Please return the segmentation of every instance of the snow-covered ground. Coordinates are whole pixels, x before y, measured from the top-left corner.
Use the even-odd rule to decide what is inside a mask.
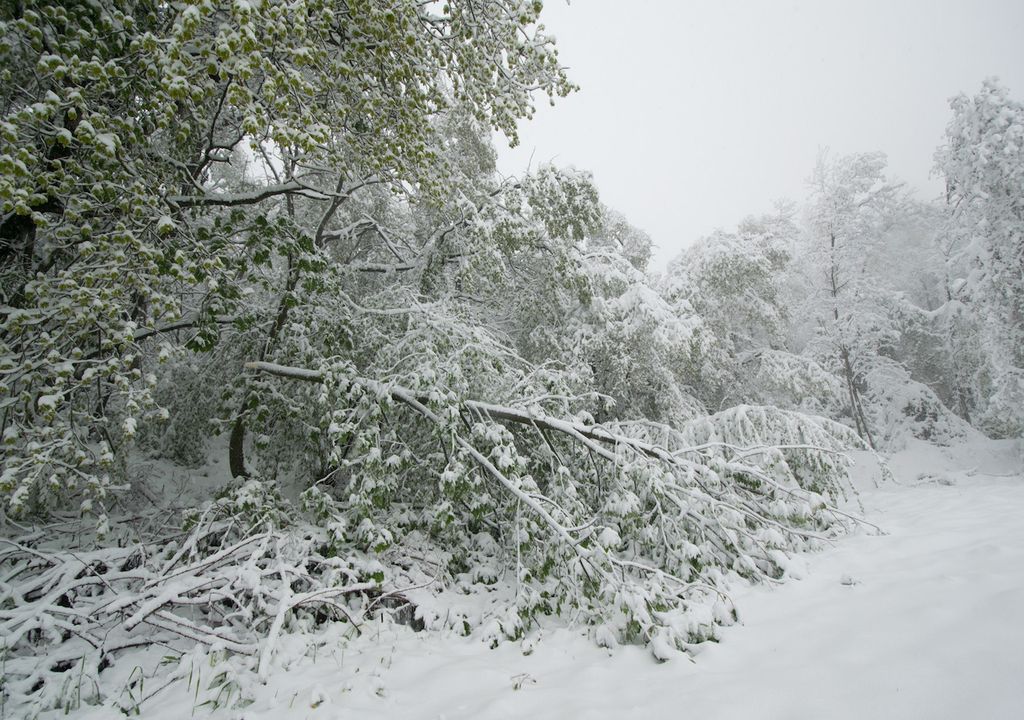
[[[721,643],[707,643],[693,662],[684,657],[660,665],[642,648],[621,647],[609,654],[576,631],[550,630],[538,642],[506,643],[493,650],[477,639],[414,633],[403,626],[369,631],[349,645],[299,660],[257,689],[255,702],[243,710],[219,711],[214,715],[247,719],[422,718],[645,718],[672,717],[729,718],[1024,718],[1024,491],[1019,446],[987,442],[953,450],[916,443],[890,461],[898,483],[877,489],[862,477],[862,499],[869,517],[885,529],[886,535],[865,534],[842,540],[833,548],[808,557],[801,577],[774,588],[745,588],[736,592],[742,623],[721,632]],[[143,708],[143,716],[156,720],[191,716],[196,701],[182,689],[169,688]]]

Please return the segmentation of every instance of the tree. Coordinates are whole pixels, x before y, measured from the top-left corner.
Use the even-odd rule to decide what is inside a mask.
[[[267,679],[281,633],[312,634],[330,621],[358,633],[362,617],[417,602],[409,595],[430,585],[507,583],[514,593],[487,638],[518,638],[543,613],[579,617],[600,643],[643,642],[661,660],[707,639],[736,616],[724,589],[730,579],[768,580],[783,577],[790,553],[808,549],[860,522],[836,506],[848,487],[843,449],[859,442],[848,427],[774,408],[742,408],[679,422],[700,409],[685,384],[701,348],[700,319],[661,298],[641,272],[649,250],[645,237],[602,207],[589,175],[547,167],[510,182],[495,178],[487,131],[496,127],[514,139],[515,119],[530,115],[534,91],[555,95],[572,89],[538,20],[540,2],[464,0],[447,3],[293,0],[233,1],[84,0],[20,3],[2,15],[0,291],[5,514],[0,570],[18,584],[3,618],[5,709],[35,715],[60,706],[70,667],[96,702],[118,703],[101,670],[126,648],[155,643],[216,663],[211,700],[244,699],[244,678]],[[171,412],[164,429],[213,418],[230,430],[233,479],[213,493],[197,487],[187,508],[137,503],[111,481],[133,434],[159,431],[143,420]],[[73,534],[25,531],[7,518],[19,512],[28,523],[79,504]],[[469,632],[475,619],[447,613],[410,619]],[[59,662],[37,651],[44,638],[59,647]],[[179,397],[201,393],[201,408]]]
[[[703,323],[706,346],[697,378],[691,380],[699,398],[709,407],[723,408],[738,402],[759,402],[757,389],[749,383],[752,367],[759,366],[765,350],[781,351],[785,343],[785,331],[788,325],[782,282],[797,231],[789,210],[784,207],[778,215],[745,219],[735,233],[716,232],[684,251],[670,265],[664,293],[674,305],[687,304]]]
[[[704,411],[688,384],[694,377],[693,369],[703,348],[702,325],[690,308],[670,306],[642,270],[650,253],[650,239],[616,212],[599,204],[596,195],[575,191],[566,196],[589,197],[589,203],[563,204],[562,216],[588,219],[569,234],[571,243],[557,245],[549,232],[548,247],[562,247],[562,252],[539,255],[530,276],[518,276],[519,286],[514,292],[513,336],[524,357],[535,362],[555,362],[578,374],[602,400],[591,409],[595,418],[604,421],[645,419],[676,424]]]
[[[612,401],[595,416],[602,421],[625,421],[643,419],[677,425],[706,412],[700,398],[698,368],[703,364],[707,337],[702,320],[684,303],[671,304],[662,297],[643,274],[626,258],[617,252],[598,250],[584,255],[584,267],[591,290],[589,303],[570,315],[569,327],[577,341],[575,352],[579,362],[592,370],[594,388]]]
[[[433,117],[457,100],[476,118],[515,139],[515,119],[532,113],[532,91],[563,95],[572,88],[558,64],[552,42],[536,24],[541,3],[455,1],[441,7],[404,0],[385,3],[327,0],[167,3],[153,1],[39,2],[7,4],[0,18],[3,118],[0,127],[0,292],[4,306],[0,339],[5,467],[0,482],[16,512],[82,490],[100,499],[115,455],[147,413],[158,412],[152,401],[153,376],[142,362],[150,344],[173,330],[188,330],[193,349],[210,349],[223,327],[238,320],[242,288],[257,269],[286,266],[276,291],[278,310],[262,319],[264,349],[278,342],[295,289],[322,248],[337,211],[362,185],[380,183],[424,193],[437,192],[446,176]],[[246,152],[264,157],[262,177],[231,183],[220,170]]]
[[[811,352],[835,367],[845,385],[849,416],[858,432],[871,446],[875,445],[863,397],[869,365],[884,347],[894,342],[897,336],[885,307],[887,295],[876,287],[870,263],[879,259],[878,248],[903,203],[898,186],[884,177],[886,159],[882,153],[856,154],[833,159],[823,152],[809,182],[811,197],[807,212],[807,242],[802,249],[812,291],[805,301],[805,315],[813,319],[817,333],[808,346]]]
[[[1008,91],[994,80],[986,80],[976,96],[959,95],[951,100],[953,116],[946,130],[946,143],[936,154],[937,165],[946,178],[951,234],[958,239],[968,270],[962,290],[980,327],[990,391],[986,394],[985,427],[1000,435],[1020,435],[1024,430],[1024,257],[1024,105],[1010,98]]]
[[[642,272],[646,271],[652,254],[652,242],[647,233],[635,227],[618,211],[604,207],[602,221],[589,240],[588,245],[591,249],[604,249],[618,252],[624,257],[638,270]]]

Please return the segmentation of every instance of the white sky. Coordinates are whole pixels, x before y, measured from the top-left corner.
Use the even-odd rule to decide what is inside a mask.
[[[934,153],[949,117],[948,98],[962,91],[973,95],[985,76],[997,75],[1017,99],[1024,99],[1024,0],[574,0],[547,0],[543,16],[548,31],[556,36],[562,61],[581,90],[550,108],[543,97],[534,120],[521,124],[521,145],[511,151],[499,136],[499,167],[507,174],[520,174],[530,163],[552,162],[592,171],[605,203],[623,212],[633,224],[649,232],[657,246],[653,268],[660,268],[684,246],[718,227],[731,228],[746,215],[770,211],[776,198],[800,199],[819,149],[826,146],[836,153],[882,150],[889,155],[891,174],[916,187],[925,198],[939,195],[942,183],[931,174]]]

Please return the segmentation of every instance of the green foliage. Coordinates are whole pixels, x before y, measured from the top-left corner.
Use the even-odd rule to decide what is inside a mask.
[[[451,173],[434,117],[457,102],[477,121],[515,138],[515,120],[532,112],[531,87],[553,96],[571,91],[550,41],[536,24],[541,5],[460,1],[438,6],[403,0],[385,3],[326,0],[164,3],[117,0],[61,2],[31,1],[6,5],[0,15],[0,106],[0,300],[4,306],[0,337],[0,406],[7,459],[0,484],[12,512],[31,512],[85,493],[100,501],[109,483],[111,456],[126,448],[141,421],[163,417],[153,395],[155,367],[148,361],[145,340],[178,328],[186,330],[185,348],[207,353],[221,341],[225,327],[262,328],[262,346],[272,345],[288,312],[251,313],[252,292],[279,292],[273,282],[281,258],[289,265],[279,309],[299,305],[298,289],[324,288],[318,278],[326,266],[324,233],[342,201],[366,183],[389,183],[437,197]]]

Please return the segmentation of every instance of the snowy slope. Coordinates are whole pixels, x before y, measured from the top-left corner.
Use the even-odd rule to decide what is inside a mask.
[[[659,718],[1024,718],[1024,479],[1020,475],[1020,450],[1011,443],[984,443],[952,450],[917,443],[891,460],[898,484],[861,492],[869,517],[884,527],[887,535],[861,535],[840,541],[835,548],[807,558],[804,575],[775,588],[744,588],[736,593],[743,624],[723,630],[721,643],[708,643],[693,663],[684,658],[658,665],[644,649],[626,647],[609,654],[573,630],[549,630],[538,643],[507,643],[492,651],[479,640],[416,634],[403,627],[373,629],[347,647],[298,660],[256,691],[256,702],[243,711],[218,711],[215,716],[255,719],[344,718]],[[181,688],[170,688],[143,709],[145,718],[176,718],[191,715],[195,700]]]

